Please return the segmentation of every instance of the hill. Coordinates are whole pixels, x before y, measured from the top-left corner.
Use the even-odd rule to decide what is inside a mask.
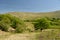
[[[29,20],[42,17],[59,17],[60,19],[60,11],[55,11],[53,12],[41,12],[37,13],[36,11],[36,13],[32,12],[7,12],[10,14],[14,16],[18,17],[22,19],[29,19]]]
[[[60,31],[59,30],[60,30],[60,19],[58,19],[58,18],[60,18],[60,11],[54,11],[54,12],[41,12],[41,13],[34,13],[34,12],[8,12],[7,14],[2,14],[2,15],[0,14],[0,29],[1,31],[0,31],[0,40],[7,40],[8,39],[8,40],[48,40],[49,39],[49,40],[60,40]],[[47,25],[45,25],[46,24],[46,21],[48,23],[49,22],[49,24],[48,25],[50,25],[50,27],[49,28],[47,27],[48,28],[41,31],[39,29],[41,29],[42,27],[46,27]],[[44,18],[44,19],[42,17],[51,17],[53,20]],[[38,26],[36,26],[36,24],[33,24],[33,21],[34,21],[35,23],[39,23],[37,24]],[[23,20],[33,20],[33,21],[23,21]],[[41,19],[38,19],[34,21],[34,19],[36,19],[36,18],[41,18]],[[40,23],[42,24],[42,27],[41,26]],[[57,19],[54,19],[55,18],[57,17]],[[35,29],[38,28],[38,30]],[[19,32],[20,34],[18,34]],[[2,34],[2,33],[4,33]],[[19,19],[20,18],[20,19]],[[43,19],[43,20],[42,20]],[[44,26],[43,25],[44,25]],[[15,36],[16,36],[16,37]]]

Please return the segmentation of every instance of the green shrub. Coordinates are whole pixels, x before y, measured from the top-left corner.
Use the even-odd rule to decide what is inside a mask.
[[[21,33],[26,31],[26,26],[22,25],[17,24],[19,25],[17,26],[15,32],[17,33]]]
[[[49,23],[54,26],[56,26],[54,25],[59,26],[60,24],[60,19],[58,18],[52,18],[51,22]]]
[[[1,14],[0,17],[0,30],[7,31],[9,30],[9,27],[11,27],[17,30],[15,31],[18,32],[24,32],[21,30],[25,30],[21,28],[25,28],[23,27],[25,26],[23,21],[16,17],[9,14]]]
[[[9,27],[10,26],[3,22],[0,22],[0,29],[3,31],[8,31]]]
[[[22,33],[23,31],[23,29],[19,27],[17,27],[15,31],[17,33]]]
[[[45,18],[40,18],[42,19],[37,19],[35,24],[34,22],[35,31],[36,30],[40,29],[41,30],[49,28],[50,24],[48,20]]]

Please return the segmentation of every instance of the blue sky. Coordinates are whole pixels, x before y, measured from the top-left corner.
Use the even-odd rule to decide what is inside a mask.
[[[46,12],[51,11],[60,10],[60,0],[0,0],[0,13],[11,12]]]

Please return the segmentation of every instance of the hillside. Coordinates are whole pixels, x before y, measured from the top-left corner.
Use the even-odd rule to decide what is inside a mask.
[[[29,12],[9,12],[9,14],[13,15],[22,19],[30,19],[28,20],[33,19],[43,17],[59,17],[60,19],[60,11],[55,11],[53,12],[43,12],[39,13]]]
[[[42,13],[33,13],[33,12],[9,12],[5,14],[0,14],[0,40],[60,40],[60,31],[59,31],[60,30],[60,19],[59,18],[60,18],[60,11],[55,11],[55,12],[42,12]],[[48,18],[42,18],[42,17],[51,17],[51,19]],[[40,18],[40,19],[36,19],[36,18]],[[52,17],[55,17],[55,18],[52,18]],[[58,17],[57,19],[56,17]],[[26,20],[28,20],[26,21]],[[36,19],[36,20],[35,19]],[[32,21],[31,21],[32,20]]]

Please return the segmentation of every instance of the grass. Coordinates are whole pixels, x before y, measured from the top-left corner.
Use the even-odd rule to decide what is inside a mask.
[[[35,33],[24,33],[14,34],[5,39],[5,40],[9,39],[7,40],[38,40],[37,35],[41,33],[37,33],[33,32]]]
[[[12,33],[4,32],[0,30],[0,40],[4,40],[4,39],[9,37],[11,34]]]
[[[2,35],[0,32],[0,40],[60,40],[60,29],[46,29],[41,32],[37,32],[25,33],[20,33],[12,34],[4,32]]]
[[[40,32],[40,40],[60,40],[60,30],[59,32],[60,29],[50,29],[45,31],[44,30],[41,34]]]
[[[25,20],[29,19],[30,20],[42,17],[60,17],[60,11],[57,11],[53,12],[44,12],[40,13],[42,12],[39,13],[29,12],[10,12],[8,13],[19,18],[23,20],[25,19]]]
[[[50,29],[60,29],[60,26],[50,26]]]

